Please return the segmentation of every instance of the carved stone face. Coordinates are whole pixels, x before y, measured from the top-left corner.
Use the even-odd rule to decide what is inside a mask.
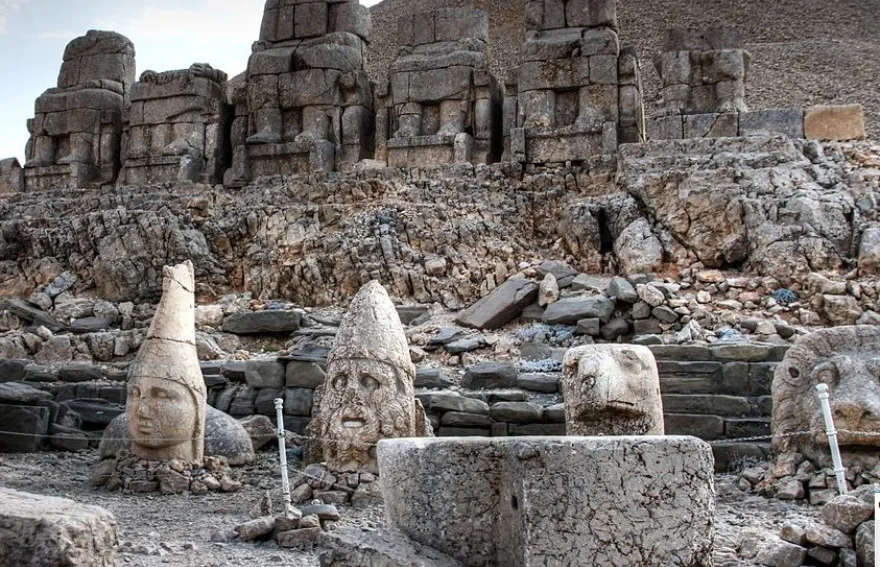
[[[181,446],[181,451],[189,452],[193,437],[198,433],[197,429],[195,401],[190,391],[182,385],[168,380],[146,377],[136,377],[129,386],[126,410],[130,433],[135,445],[152,450],[168,449]]]
[[[334,440],[325,447],[325,457],[333,469],[342,472],[347,471],[370,470],[376,458],[375,444],[381,439],[411,436],[414,429],[413,390],[410,379],[402,371],[387,363],[368,359],[336,360],[328,369],[328,377],[321,403],[322,415],[326,416],[321,436]]]
[[[782,364],[777,368],[773,383],[773,418],[774,448],[777,453],[800,452],[815,463],[824,465],[830,459],[825,425],[815,387],[819,384],[828,384],[831,410],[845,465],[860,464],[872,464],[880,460],[876,450],[880,445],[880,329],[868,327],[837,327],[816,332],[801,339],[788,352]]]
[[[569,435],[595,436],[600,435],[664,435],[664,429],[658,372],[653,356],[647,348],[633,345],[590,345],[569,350],[566,354],[563,365],[563,389],[566,411],[566,427]]]

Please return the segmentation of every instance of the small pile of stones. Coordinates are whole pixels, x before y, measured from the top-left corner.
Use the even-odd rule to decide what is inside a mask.
[[[349,504],[355,507],[368,506],[382,501],[378,477],[374,474],[367,472],[334,473],[322,465],[318,464],[311,464],[301,471],[295,474],[291,481],[291,498],[293,502],[298,504],[315,499],[328,504],[335,504],[340,505]]]
[[[866,485],[850,493],[834,497],[822,508],[822,520],[784,523],[779,535],[780,539],[761,550],[756,559],[758,563],[776,567],[798,567],[805,564],[809,565],[853,567],[873,565],[875,544],[874,527],[875,518],[874,501],[875,486]]]
[[[762,496],[784,500],[808,500],[811,505],[818,506],[824,505],[837,495],[836,478],[833,468],[818,469],[799,452],[780,456],[774,464],[765,463],[742,470],[739,475],[738,486],[743,492],[756,492]],[[849,490],[865,485],[880,482],[880,464],[869,471],[857,466],[848,467],[844,473]]]
[[[282,513],[274,514],[270,495],[266,493],[260,503],[254,506],[250,514],[253,519],[228,530],[219,530],[212,535],[212,541],[219,542],[254,542],[274,540],[278,545],[285,548],[310,549],[316,543],[322,532],[336,529],[337,522],[342,518],[336,506],[316,500],[300,508],[290,506]]]
[[[92,485],[103,486],[112,491],[120,490],[126,493],[160,493],[166,495],[180,494],[189,492],[198,496],[212,492],[238,492],[243,484],[230,476],[231,470],[225,457],[211,456],[206,457],[203,465],[196,465],[177,459],[166,461],[148,461],[135,456],[127,451],[121,451],[116,458],[103,460],[95,468],[92,475]]]

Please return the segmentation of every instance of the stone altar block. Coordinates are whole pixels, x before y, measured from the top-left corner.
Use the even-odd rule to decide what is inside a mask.
[[[187,69],[157,73],[153,71],[145,71],[131,89],[131,105],[127,112],[128,124],[124,145],[124,167],[119,180],[121,184],[147,184],[188,180],[213,184],[221,182],[224,171],[224,152],[227,141],[228,115],[225,92],[227,74],[206,64],[195,64]]]
[[[526,0],[526,38],[523,48],[521,64],[515,79],[517,96],[515,120],[516,127],[510,130],[510,157],[521,162],[538,163],[579,162],[596,155],[615,153],[618,141],[619,101],[619,42],[617,30],[616,0]],[[513,104],[505,100],[505,121],[513,122]],[[508,92],[512,91],[509,79]]]
[[[372,86],[364,70],[364,53],[371,26],[369,11],[356,0],[266,0],[259,41],[254,44],[244,83],[234,89],[235,117],[232,130],[233,163],[225,178],[226,185],[240,185],[261,177],[344,169],[372,154],[373,102]]]
[[[455,438],[383,440],[379,442],[379,468],[387,516],[393,525],[417,542],[446,553],[468,567],[544,567],[570,565],[614,565],[618,567],[643,567],[675,565],[692,567],[712,565],[715,506],[712,451],[709,445],[693,437],[533,437],[525,438]]]
[[[377,158],[387,160],[389,166],[410,166],[465,162],[492,163],[500,157],[500,125],[501,93],[498,83],[489,71],[488,50],[488,17],[482,10],[467,8],[443,9],[402,17],[398,23],[400,53],[390,69],[388,82],[378,94],[376,138]]]
[[[25,189],[47,189],[94,186],[113,182],[120,168],[120,149],[125,101],[135,76],[135,48],[129,39],[117,33],[91,30],[84,36],[74,39],[66,47],[56,88],[49,89],[36,100],[34,118],[28,121],[28,129],[31,135],[26,148]]]

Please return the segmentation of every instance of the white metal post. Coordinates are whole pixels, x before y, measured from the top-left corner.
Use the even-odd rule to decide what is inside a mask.
[[[827,384],[820,384],[816,386],[826,427],[826,433],[828,438],[839,494],[847,494],[846,482],[844,474],[845,470],[842,463],[837,438],[837,433],[834,424],[830,404],[830,397]]]
[[[274,400],[277,420],[277,433],[279,449],[282,483],[282,488],[285,506],[285,515],[287,515],[292,507],[286,453],[286,442],[283,415],[283,399],[278,398]]]

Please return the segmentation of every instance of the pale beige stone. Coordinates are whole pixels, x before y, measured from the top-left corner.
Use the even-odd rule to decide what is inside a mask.
[[[380,439],[423,436],[432,434],[420,402],[414,396],[415,369],[411,361],[406,337],[396,309],[381,284],[374,280],[364,286],[352,301],[349,312],[340,326],[335,345],[328,357],[327,381],[318,389],[315,415],[309,425],[310,444],[309,459],[313,462],[325,462],[329,469],[339,472],[359,471],[377,473],[376,444]]]
[[[861,139],[866,138],[864,110],[862,106],[858,104],[850,105],[821,105],[812,107],[806,110],[804,118],[804,134],[807,139],[842,141]]]
[[[569,435],[593,436],[600,435],[664,435],[664,427],[662,403],[657,366],[651,351],[645,347],[634,345],[589,345],[568,350],[564,359],[562,387],[565,400],[566,428]]]
[[[137,456],[154,461],[175,459],[196,463],[203,461],[206,405],[206,388],[200,369],[195,340],[194,301],[194,265],[188,261],[181,265],[164,268],[163,294],[145,340],[130,370],[126,412],[129,431],[132,439],[131,450]]]

